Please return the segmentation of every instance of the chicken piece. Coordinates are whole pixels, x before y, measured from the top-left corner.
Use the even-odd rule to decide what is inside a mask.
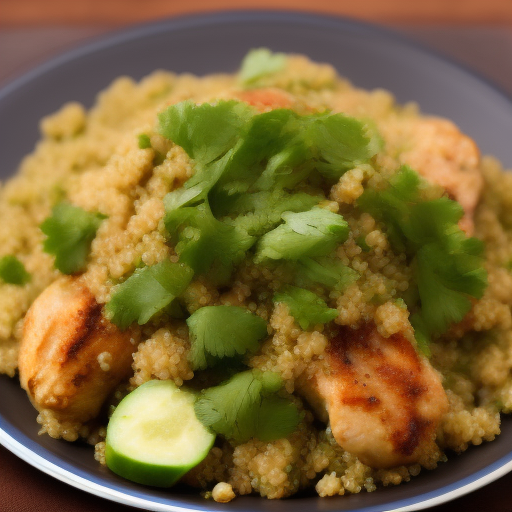
[[[300,391],[317,413],[320,419],[329,420],[332,433],[338,444],[347,451],[355,455],[365,464],[375,468],[385,468],[415,463],[435,449],[435,433],[441,418],[448,410],[448,401],[439,376],[424,357],[420,356],[410,342],[401,333],[383,338],[372,323],[356,330],[345,327],[332,339],[326,355],[327,371],[317,371],[301,384]]]
[[[238,97],[243,101],[255,107],[262,112],[266,112],[275,109],[284,108],[289,109],[293,107],[295,103],[295,100],[293,96],[279,89],[273,88],[263,88],[261,89],[251,89],[238,93]]]
[[[411,125],[407,124],[406,131],[411,149],[402,152],[400,156],[401,161],[409,165],[427,180],[444,188],[450,197],[460,203],[464,211],[464,215],[459,225],[470,237],[474,231],[473,214],[481,195],[484,183],[479,166],[480,157],[478,148],[473,140],[460,132],[458,128],[451,122],[444,119],[432,117],[414,121]]]
[[[38,410],[49,409],[59,421],[85,422],[97,416],[104,401],[117,385],[130,374],[134,346],[133,333],[129,331],[122,332],[102,316],[102,306],[98,304],[89,290],[78,278],[64,277],[52,283],[33,303],[25,318],[19,356],[19,374],[21,386],[26,390],[31,401]]]

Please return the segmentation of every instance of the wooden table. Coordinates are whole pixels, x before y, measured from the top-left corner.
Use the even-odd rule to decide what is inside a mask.
[[[385,24],[436,50],[460,61],[496,83],[512,97],[512,0],[431,0],[420,2],[408,0],[314,0],[260,0],[241,3],[237,0],[87,0],[0,0],[0,84],[4,83],[54,54],[123,25],[172,15],[230,8],[286,8],[305,9],[316,12],[349,16]],[[0,447],[0,512],[129,512],[132,508],[115,504],[90,495],[59,482],[35,469]],[[446,512],[451,511],[478,512],[485,511],[512,512],[512,473],[482,489],[444,505],[433,508],[431,512]]]

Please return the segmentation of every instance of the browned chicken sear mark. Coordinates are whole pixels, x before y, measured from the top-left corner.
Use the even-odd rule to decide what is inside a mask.
[[[342,327],[330,341],[326,356],[327,371],[319,371],[309,380],[302,385],[303,394],[317,410],[322,407],[327,411],[332,432],[339,445],[359,457],[362,462],[375,468],[414,463],[433,449],[437,426],[443,414],[447,411],[448,403],[438,375],[425,358],[419,355],[409,340],[399,333],[386,338],[381,336],[372,322],[358,329]]]
[[[117,385],[131,373],[134,333],[130,330],[123,332],[102,316],[102,305],[98,304],[89,289],[76,277],[62,277],[49,286],[33,303],[25,318],[19,357],[19,372],[21,384],[38,410],[49,409],[59,421],[85,422],[96,417],[104,401]],[[108,362],[100,363],[105,355]]]
[[[76,331],[74,340],[70,340],[69,346],[67,352],[67,359],[75,359],[82,348],[89,342],[94,339],[95,332],[102,326],[98,321],[101,316],[102,307],[91,296],[89,301],[84,308],[77,311],[77,316],[83,320]],[[66,360],[61,363],[64,364]]]
[[[405,408],[404,416],[411,418],[391,434],[391,440],[396,452],[409,456],[413,453],[431,424],[430,420],[421,420],[417,415],[416,410],[417,402],[428,389],[421,381],[421,363],[412,344],[402,335],[396,334],[387,338],[387,343],[407,360],[412,363],[410,368],[405,370],[401,367],[390,363],[382,364],[375,366],[375,372],[378,377],[377,381],[383,383],[394,391],[397,399],[396,403]],[[347,327],[342,327],[337,336],[332,339],[328,351],[331,357],[331,366],[334,373],[339,372],[356,374],[357,370],[350,360],[350,352],[361,350],[365,351],[370,359],[379,359],[386,362],[382,349],[371,342],[376,326],[368,324],[357,331]],[[388,414],[380,400],[368,391],[364,392],[356,387],[358,380],[354,378],[354,386],[345,393],[341,398],[342,403],[351,406],[358,406],[368,411],[380,409],[379,414],[381,423],[389,422]],[[369,374],[365,372],[365,378],[370,378]],[[364,388],[369,385],[365,382]]]

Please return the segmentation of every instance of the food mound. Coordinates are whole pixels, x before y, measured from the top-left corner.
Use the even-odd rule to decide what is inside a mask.
[[[158,71],[138,83],[121,77],[102,93],[88,114],[75,102],[41,121],[42,139],[22,164],[19,173],[1,187],[0,371],[18,379],[36,408],[42,433],[72,441],[82,438],[95,446],[95,458],[121,476],[146,485],[169,487],[179,480],[221,503],[252,492],[271,499],[288,497],[301,489],[314,488],[320,496],[343,495],[400,483],[447,460],[446,455],[495,438],[500,433],[500,413],[512,410],[512,175],[504,173],[495,158],[481,158],[475,143],[447,120],[421,115],[415,105],[398,106],[386,90],[362,91],[337,76],[331,66],[262,49],[250,52],[236,75],[190,76]]]

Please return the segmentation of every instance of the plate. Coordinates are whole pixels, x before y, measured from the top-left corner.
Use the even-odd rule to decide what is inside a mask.
[[[512,101],[498,90],[470,72],[383,29],[353,21],[301,13],[253,11],[242,11],[177,18],[145,25],[123,31],[67,53],[39,67],[0,90],[0,132],[1,176],[6,177],[14,172],[23,156],[32,150],[38,137],[38,122],[41,117],[54,111],[67,101],[76,100],[90,107],[96,94],[121,74],[138,79],[159,68],[180,72],[192,72],[200,75],[219,71],[234,72],[249,48],[265,46],[275,51],[303,53],[315,60],[331,63],[355,85],[368,89],[380,87],[392,91],[400,102],[417,101],[424,112],[450,118],[476,140],[483,153],[495,154],[507,166],[512,166]],[[76,487],[117,502],[154,511],[208,511],[225,510],[227,506],[204,500],[197,494],[178,487],[170,491],[147,488],[118,478],[94,460],[91,448],[78,443],[72,444],[37,435],[36,412],[15,380],[2,376],[0,380],[0,442],[19,457],[45,472]],[[425,471],[408,483],[371,493],[324,499],[305,495],[278,502],[251,496],[238,498],[229,504],[230,511],[259,512],[299,512],[417,510],[441,503],[476,489],[512,470],[512,418],[504,418],[501,435],[495,441],[467,451],[431,472]]]

